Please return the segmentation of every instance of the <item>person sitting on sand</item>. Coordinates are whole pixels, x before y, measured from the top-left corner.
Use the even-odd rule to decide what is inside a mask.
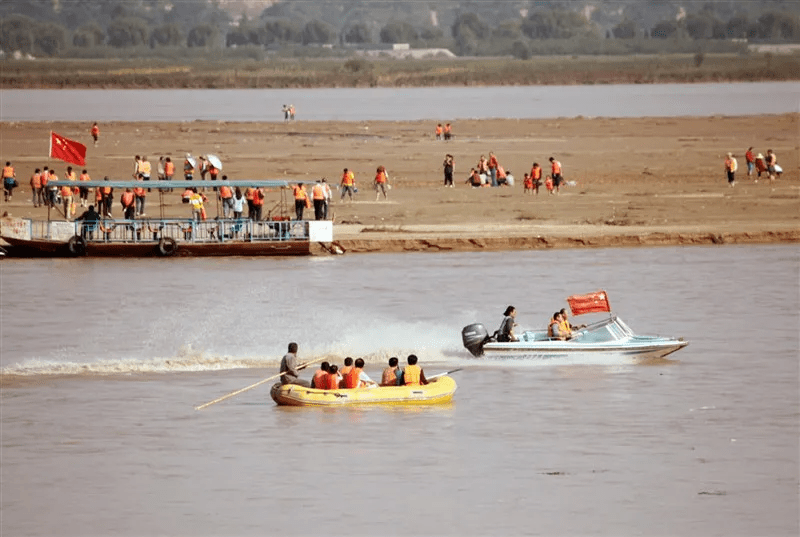
[[[465,182],[466,184],[470,184],[471,186],[476,188],[482,186],[482,183],[480,175],[476,169],[472,168],[469,176]]]

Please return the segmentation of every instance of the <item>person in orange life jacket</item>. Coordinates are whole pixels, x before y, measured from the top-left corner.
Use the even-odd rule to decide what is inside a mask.
[[[265,199],[263,191],[260,187],[253,189],[252,196],[252,210],[249,215],[253,221],[260,221],[262,217],[262,211]]]
[[[234,211],[233,192],[231,188],[227,183],[227,175],[222,175],[222,183],[219,189],[219,196],[222,202],[223,214],[223,218],[227,219]]]
[[[552,178],[550,175],[547,175],[545,181],[545,186],[548,191],[549,194],[552,195],[554,186]]]
[[[570,323],[567,311],[564,307],[560,311],[564,325],[569,331],[571,337],[572,331],[579,330],[587,327],[585,324],[578,325],[574,325]]]
[[[443,128],[441,123],[440,123],[436,125],[435,134],[435,139],[438,140],[442,140]]]
[[[52,206],[52,203],[50,190],[48,187],[48,183],[50,179],[49,169],[46,165],[42,171],[41,176],[42,196],[44,205],[48,206]]]
[[[407,365],[404,369],[403,376],[404,385],[408,386],[423,385],[429,384],[425,376],[424,372],[421,367],[417,365],[418,359],[416,355],[411,354],[407,358]]]
[[[342,379],[338,372],[338,365],[332,364],[329,368],[327,375],[321,379],[322,387],[317,389],[321,389],[332,390],[339,389],[339,384]]]
[[[389,366],[382,372],[381,386],[392,386],[403,385],[403,372],[399,367],[399,362],[397,357],[391,357],[388,362]]]
[[[38,207],[38,206],[43,204],[42,188],[41,173],[39,168],[36,168],[34,174],[31,176],[30,183],[32,191],[32,202],[34,207]]]
[[[175,166],[170,157],[166,157],[164,164],[164,179],[170,182],[173,178],[175,170]]]
[[[563,323],[563,317],[560,311],[558,311],[553,314],[548,326],[548,337],[552,339],[563,340],[567,340],[570,336],[565,330]]]
[[[124,219],[130,220],[134,219],[135,215],[135,196],[130,188],[126,188],[122,195],[120,199],[123,209]]]
[[[351,389],[365,387],[371,385],[375,385],[375,383],[363,370],[365,363],[363,359],[359,358],[354,361],[354,367],[343,377],[344,388]]]
[[[113,187],[107,186],[100,188],[102,197],[102,203],[103,209],[100,213],[110,217],[112,216],[113,194]],[[109,177],[105,176],[103,181],[109,181]]]
[[[325,190],[321,180],[318,180],[312,189],[312,196],[314,207],[315,220],[324,220],[324,209],[326,198]]]
[[[325,197],[323,208],[323,220],[328,220],[328,213],[330,202],[332,198],[332,193],[330,187],[327,182],[326,178],[322,178],[322,185]]]
[[[303,212],[307,204],[308,200],[308,194],[304,187],[302,183],[297,183],[297,185],[293,187],[293,194],[295,201],[296,218],[298,221],[303,220]]]
[[[382,165],[376,169],[376,175],[374,180],[374,184],[376,192],[376,201],[378,201],[380,194],[383,193],[385,199],[387,198],[388,176],[385,167]]]
[[[136,216],[145,216],[144,209],[145,208],[146,194],[145,188],[141,187],[135,187],[133,191],[135,198]],[[139,181],[143,181],[143,177],[140,173]]]
[[[490,152],[487,166],[488,170],[491,180],[491,186],[494,187],[498,186],[497,177],[497,173],[498,161],[496,157],[493,152]]]
[[[561,163],[551,156],[548,160],[551,162],[551,166],[553,186],[556,192],[556,193],[560,192],[560,186],[563,182],[562,171]]]
[[[298,350],[298,344],[294,342],[288,344],[288,352],[283,357],[280,364],[281,382],[283,384],[294,384],[306,387],[310,387],[310,383],[299,378],[298,373],[306,367],[298,364],[297,354]]]
[[[446,140],[450,140],[452,136],[452,128],[450,123],[446,123],[443,130],[444,134],[444,139]]]
[[[97,147],[99,138],[100,130],[98,125],[97,122],[94,122],[91,128],[90,133],[92,137],[94,142],[94,146]]]
[[[504,317],[498,330],[496,338],[498,342],[509,342],[518,341],[513,330],[517,323],[515,322],[516,310],[514,306],[509,305],[504,312]]]
[[[65,179],[72,182],[77,182],[77,176],[72,167],[68,166],[65,173]],[[73,202],[74,202],[80,191],[77,186],[73,186],[72,189]],[[74,216],[75,210],[71,208],[72,215]]]
[[[88,207],[88,202],[89,188],[88,187],[78,187],[79,192],[81,207]],[[92,179],[85,168],[78,178],[79,182],[85,181],[89,181]]]
[[[341,181],[341,199],[343,200],[348,193],[352,203],[355,190],[355,182],[354,173],[350,171],[346,168],[344,168]]]
[[[473,187],[476,188],[481,186],[481,179],[477,169],[472,168],[470,174],[465,183],[469,184]]]
[[[353,368],[353,359],[350,357],[346,357],[344,361],[344,365],[339,371],[339,373],[342,378],[340,381],[339,387],[342,388],[344,387],[344,378]]]
[[[73,200],[73,196],[72,187],[64,184],[61,184],[60,190],[64,212],[65,218],[69,219],[73,214],[72,208]],[[68,168],[69,171],[72,168]]]
[[[531,169],[530,173],[530,177],[532,182],[532,187],[534,192],[538,197],[539,188],[542,184],[542,170],[538,163],[539,162],[534,162]]]
[[[330,366],[329,362],[325,361],[320,364],[320,368],[315,372],[310,382],[310,387],[317,389],[324,389],[325,377],[329,374]]]

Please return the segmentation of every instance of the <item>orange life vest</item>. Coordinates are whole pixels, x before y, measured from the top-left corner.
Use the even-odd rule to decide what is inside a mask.
[[[320,369],[321,370],[317,370],[312,378],[311,385],[312,388],[320,389],[324,389],[323,382],[324,377],[329,374],[327,372]]]
[[[293,187],[294,193],[294,199],[297,200],[306,200],[308,196],[306,190],[301,186],[295,186]]]
[[[339,379],[337,374],[327,373],[325,377],[323,377],[322,381],[322,389],[334,390],[339,388]]]
[[[148,176],[150,175],[151,171],[151,165],[149,161],[140,161],[138,168],[138,172],[143,175]]]
[[[253,196],[252,201],[253,205],[256,206],[263,206],[264,204],[264,196],[263,192],[259,189],[255,189],[252,195]]]
[[[98,126],[94,124],[91,130],[91,134],[95,136],[99,135],[100,130]]]
[[[107,196],[111,194],[112,192],[112,187],[101,187],[101,190],[104,196]]]
[[[81,173],[80,177],[79,175],[79,180],[82,181],[90,181],[91,179],[88,173]]]
[[[166,162],[164,167],[166,176],[170,176],[174,175],[175,167],[174,163],[170,161],[171,162]]]
[[[312,195],[314,200],[324,200],[325,198],[325,193],[322,184],[318,183],[312,189]]]
[[[252,201],[253,199],[253,194],[255,190],[254,188],[248,187],[245,191],[245,199],[248,200]]]
[[[342,179],[342,185],[347,186],[353,186],[354,184],[354,176],[353,172],[350,172],[350,171],[345,174],[343,174]]]
[[[47,173],[42,173],[41,178],[41,185],[44,189],[45,186],[47,186],[49,179],[49,174]]]
[[[14,168],[11,166],[5,166],[3,169],[3,178],[9,178],[14,177],[15,173]]]
[[[375,178],[375,182],[380,184],[382,183],[386,183],[386,176],[384,171],[379,171],[381,172],[378,172]]]
[[[553,182],[551,177],[550,179],[549,175],[545,182],[545,185],[548,190],[552,190],[553,188]]]
[[[140,187],[136,187],[133,189],[133,193],[138,197],[144,197],[146,196],[146,192],[144,188]]]
[[[344,388],[349,389],[357,388],[359,385],[359,381],[360,369],[353,367],[344,377]]]
[[[561,174],[561,165],[559,161],[555,160],[552,163],[552,173],[555,174]]]
[[[385,369],[382,375],[382,380],[381,385],[386,386],[392,386],[396,385],[397,377],[396,369],[390,367]]]
[[[61,186],[61,193],[62,197],[66,198],[72,196],[72,190],[70,186]]]
[[[551,319],[551,320],[548,326],[548,337],[552,338],[557,336],[554,335],[553,326],[555,325],[559,325],[558,321]]]
[[[34,173],[31,178],[31,186],[36,189],[41,188],[41,175],[38,173]]]
[[[450,133],[451,131],[451,126],[448,124],[444,126],[444,132],[446,133]]]
[[[420,385],[421,375],[421,367],[417,365],[407,365],[404,370],[404,381],[405,385],[410,386],[415,386]]]
[[[124,207],[128,207],[134,204],[134,196],[133,192],[124,192],[121,197],[121,202]]]
[[[442,127],[439,125],[438,124],[435,130],[436,135],[441,135],[443,131]]]
[[[541,177],[542,170],[541,167],[535,166],[537,167],[532,167],[530,175],[533,180],[537,181],[542,178]]]
[[[232,197],[232,192],[229,186],[221,186],[219,192],[220,190],[220,195],[222,199],[227,199]]]

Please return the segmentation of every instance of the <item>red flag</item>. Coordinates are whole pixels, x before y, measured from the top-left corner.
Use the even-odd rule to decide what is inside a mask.
[[[51,131],[50,148],[50,157],[62,160],[66,162],[80,166],[85,166],[86,146],[75,141],[66,138]]]
[[[608,301],[607,294],[602,290],[597,292],[584,295],[575,295],[567,298],[568,303],[573,315],[575,316],[587,313],[604,312],[612,312]]]

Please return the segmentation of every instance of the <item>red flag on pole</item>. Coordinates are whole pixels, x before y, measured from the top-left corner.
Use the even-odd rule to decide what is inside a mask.
[[[600,312],[610,312],[611,310],[605,290],[585,295],[575,295],[567,298],[568,303],[573,315],[577,316],[582,314]]]
[[[66,138],[51,131],[50,146],[50,157],[62,160],[66,162],[80,166],[85,166],[86,146],[78,142]]]

